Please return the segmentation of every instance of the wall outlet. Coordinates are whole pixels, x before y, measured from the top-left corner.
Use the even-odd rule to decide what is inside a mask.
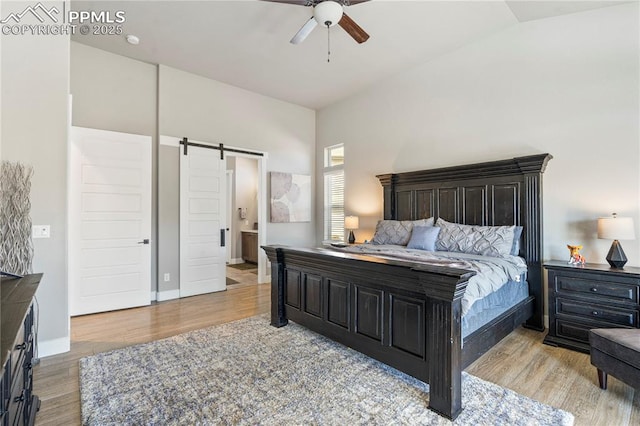
[[[32,228],[32,237],[35,238],[50,238],[50,225],[33,225]]]
[[[164,276],[164,282],[169,282],[170,280],[170,273],[165,273]]]

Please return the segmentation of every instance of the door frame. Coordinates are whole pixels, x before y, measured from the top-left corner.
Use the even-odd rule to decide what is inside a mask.
[[[251,159],[257,161],[258,169],[257,173],[258,181],[257,207],[258,217],[258,247],[266,245],[267,205],[268,201],[267,196],[267,163],[268,153],[251,150],[257,154],[262,154],[262,156],[235,152],[229,152],[224,154],[227,156],[242,157]],[[270,281],[270,277],[267,265],[267,258],[266,253],[262,250],[258,248],[258,283],[266,283]],[[247,150],[244,148],[235,147],[225,145],[225,147],[241,150]]]
[[[233,233],[233,201],[235,197],[233,197],[233,182],[234,174],[233,170],[226,170],[226,181],[225,183],[227,192],[226,196],[227,208],[226,238],[227,236],[226,255],[226,261],[227,265],[231,264],[233,259],[232,252],[233,245],[231,244]]]

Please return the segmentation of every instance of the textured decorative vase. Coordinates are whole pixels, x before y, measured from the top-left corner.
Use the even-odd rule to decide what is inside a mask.
[[[0,168],[0,271],[23,275],[32,272],[33,246],[31,237],[32,225],[30,214],[30,200],[31,178],[33,174],[33,168],[22,164],[3,161]]]

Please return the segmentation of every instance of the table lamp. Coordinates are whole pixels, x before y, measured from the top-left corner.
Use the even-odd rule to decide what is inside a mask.
[[[358,229],[359,227],[359,218],[356,216],[347,216],[346,215],[344,224],[346,229],[350,230],[349,234],[348,241],[351,244],[355,243],[355,237],[353,231],[354,229]]]
[[[613,243],[606,257],[607,262],[614,268],[622,269],[627,260],[623,250],[618,240],[635,240],[635,235],[633,221],[631,217],[617,217],[617,213],[613,213],[612,217],[600,218],[598,220],[597,234],[599,239],[612,239]]]

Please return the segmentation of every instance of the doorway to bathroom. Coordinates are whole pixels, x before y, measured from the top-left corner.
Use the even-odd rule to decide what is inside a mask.
[[[260,177],[260,163],[258,159],[246,156],[229,154],[226,158],[227,198],[227,256],[226,277],[228,286],[254,285],[259,282],[258,278],[260,255],[260,234],[263,229],[260,225],[259,209]]]

